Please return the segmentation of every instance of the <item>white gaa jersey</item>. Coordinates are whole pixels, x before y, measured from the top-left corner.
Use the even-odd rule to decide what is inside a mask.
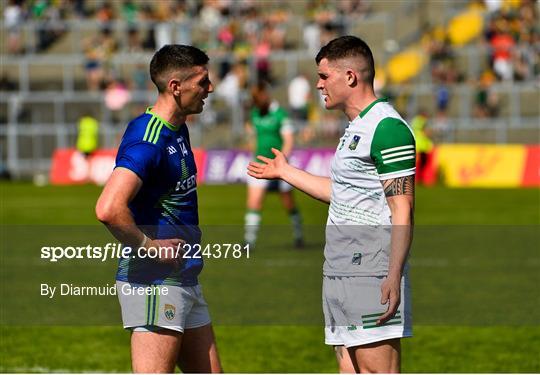
[[[378,99],[361,112],[357,118],[350,122],[339,142],[331,165],[331,183],[332,189],[326,231],[325,260],[323,271],[325,276],[383,276],[387,274],[390,248],[391,213],[384,194],[382,180],[414,175],[416,158],[415,139],[411,128],[385,99]]]

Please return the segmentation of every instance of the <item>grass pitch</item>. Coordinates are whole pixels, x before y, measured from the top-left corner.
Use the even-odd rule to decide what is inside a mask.
[[[538,236],[540,198],[538,189],[486,190],[455,190],[437,187],[430,189],[419,188],[417,194],[416,231],[411,264],[414,299],[414,338],[403,340],[403,372],[540,372],[540,332],[538,312],[540,306]],[[323,344],[323,331],[320,322],[320,281],[322,258],[323,232],[328,207],[298,193],[297,197],[304,217],[308,241],[306,251],[292,251],[286,216],[275,195],[269,195],[266,202],[258,251],[251,262],[207,262],[201,278],[214,320],[219,349],[225,372],[336,372],[333,350]],[[76,263],[41,266],[24,254],[14,252],[8,242],[20,228],[28,227],[35,233],[96,224],[92,208],[101,189],[91,186],[38,188],[24,183],[5,183],[0,185],[2,205],[0,215],[2,226],[1,274],[2,321],[0,347],[0,372],[130,372],[129,351],[129,334],[115,323],[58,325],[54,316],[37,324],[29,318],[32,314],[47,315],[40,302],[28,303],[22,295],[56,272],[75,277],[86,270]],[[245,188],[241,186],[203,186],[199,188],[200,216],[208,234],[219,227],[226,235],[240,235],[243,223]],[[97,270],[113,279],[115,263],[107,263]],[[90,306],[93,315],[99,316],[104,307],[97,303]],[[117,315],[119,308],[112,298],[107,306]],[[32,269],[17,287],[21,271]],[[79,307],[68,304],[61,310],[66,313]],[[20,240],[29,243],[36,239],[31,236]]]

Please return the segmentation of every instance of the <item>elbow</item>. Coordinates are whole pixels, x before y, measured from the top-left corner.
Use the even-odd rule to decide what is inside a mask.
[[[104,224],[108,224],[112,222],[113,214],[114,210],[112,209],[111,204],[109,204],[100,199],[97,203],[95,209],[95,214],[97,219]]]

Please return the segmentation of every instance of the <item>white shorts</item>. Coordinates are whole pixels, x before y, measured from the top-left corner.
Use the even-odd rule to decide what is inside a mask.
[[[381,295],[380,286],[386,277],[351,277],[323,276],[323,309],[325,324],[325,344],[330,345],[343,345],[347,347],[352,347],[395,338],[412,337],[412,321],[410,291],[407,275],[401,279],[401,300],[396,314],[383,325],[377,326],[375,322],[386,310],[387,306],[380,303]]]
[[[123,324],[124,328],[136,331],[156,331],[162,329],[168,329],[184,333],[184,329],[195,328],[205,326],[211,322],[206,302],[200,285],[189,287],[184,287],[164,285],[149,285],[117,281],[116,284],[118,297],[121,307]]]
[[[289,184],[282,180],[274,180],[258,179],[248,175],[247,178],[247,185],[249,186],[260,187],[269,190],[273,188],[281,192],[289,192],[294,188]]]

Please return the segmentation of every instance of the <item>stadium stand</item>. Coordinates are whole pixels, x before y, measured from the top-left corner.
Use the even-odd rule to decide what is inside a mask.
[[[89,113],[99,120],[102,147],[115,147],[128,119],[143,109],[153,98],[146,70],[151,55],[160,46],[169,43],[184,43],[197,45],[209,52],[214,82],[218,88],[226,82],[238,92],[239,107],[247,107],[247,88],[259,78],[271,81],[277,100],[286,105],[288,83],[301,72],[313,84],[308,120],[304,127],[313,135],[301,138],[304,146],[334,146],[336,133],[346,120],[323,111],[314,88],[316,77],[314,57],[320,46],[336,36],[351,33],[362,37],[373,47],[378,69],[376,80],[379,93],[390,97],[404,116],[410,120],[421,110],[427,110],[437,133],[436,140],[445,142],[538,143],[540,107],[540,32],[538,28],[539,2],[530,0],[472,1],[368,1],[364,0],[242,1],[213,0],[143,1],[32,1],[10,0],[2,6],[1,80],[0,119],[2,167],[18,177],[37,170],[48,171],[51,154],[56,148],[74,146],[79,118]],[[235,103],[225,96],[215,95],[203,113],[193,120],[193,144],[207,148],[242,147],[245,112],[233,110]]]

